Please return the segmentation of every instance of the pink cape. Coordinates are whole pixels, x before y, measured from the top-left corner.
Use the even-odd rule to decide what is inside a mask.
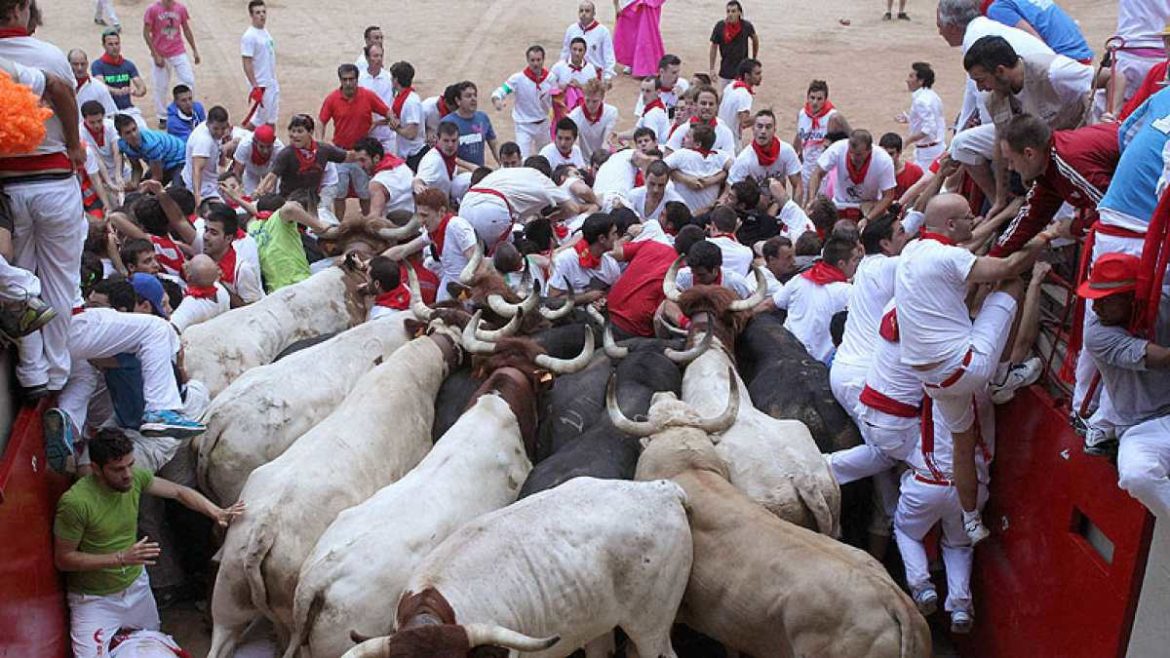
[[[634,77],[643,77],[656,75],[659,61],[665,53],[659,26],[662,6],[666,0],[633,0],[622,9],[618,14],[613,37],[614,41],[615,58],[619,64],[630,67]]]

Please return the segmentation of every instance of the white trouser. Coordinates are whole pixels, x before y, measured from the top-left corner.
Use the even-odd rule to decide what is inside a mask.
[[[831,390],[835,399],[846,411],[856,424],[860,424],[857,407],[859,403],[859,397],[864,387],[868,366],[864,365],[855,365],[835,358],[830,369],[830,380]]]
[[[975,165],[986,164],[993,158],[995,146],[995,128],[994,124],[976,126],[960,132],[955,135],[950,146],[950,151],[952,158],[965,165]]]
[[[451,200],[456,204],[460,203],[471,186],[471,174],[467,172],[457,173],[452,180],[449,195]]]
[[[59,314],[41,330],[22,339],[17,376],[23,387],[48,384],[50,389],[59,390],[64,386],[70,370],[68,335],[72,309],[79,298],[81,252],[87,232],[78,180],[72,177],[62,180],[9,184],[5,187],[14,221],[14,265],[32,272],[39,278],[43,300]]]
[[[0,301],[9,302],[22,302],[31,297],[39,297],[41,293],[40,281],[29,271],[23,268],[13,266],[2,256],[0,256]]]
[[[107,648],[109,641],[120,628],[140,628],[146,630],[158,630],[160,626],[159,616],[145,569],[124,591],[104,596],[69,592],[67,598],[70,610],[70,629],[74,658],[103,658],[108,655]]]
[[[195,78],[192,63],[186,52],[164,58],[164,65],[160,67],[152,63],[154,90],[157,118],[162,120],[167,117],[166,106],[172,96],[171,74],[173,73],[178,83],[184,84],[194,90]]]
[[[1116,53],[1115,70],[1114,75],[1120,76],[1124,81],[1123,99],[1128,100],[1132,98],[1152,67],[1161,61],[1161,58],[1142,57],[1123,50]]]
[[[863,444],[832,453],[829,457],[829,466],[838,483],[842,485],[868,477],[873,477],[875,514],[869,530],[875,534],[887,534],[898,500],[898,483],[896,468],[916,445],[920,430],[918,420],[901,418],[858,404],[855,408],[858,417],[856,421],[864,440]]]
[[[460,209],[460,216],[467,220],[475,229],[478,239],[485,244],[489,252],[510,232],[513,221],[510,211],[503,200],[493,197],[493,198],[480,200],[471,205],[464,203]]]
[[[931,370],[915,371],[923,382],[927,395],[933,400],[936,413],[953,434],[968,430],[976,419],[971,397],[986,388],[997,367],[1009,334],[1016,310],[1017,303],[1008,293],[996,292],[988,296],[972,325],[970,352],[956,354]],[[945,387],[940,385],[958,372],[962,373],[957,380]],[[970,360],[964,364],[969,354]]]
[[[538,154],[540,150],[551,142],[549,119],[536,123],[526,123],[516,122],[515,127],[516,142],[519,146],[522,159]]]
[[[119,25],[120,21],[115,11],[113,0],[96,0],[95,7],[95,20],[104,20],[108,17],[107,24],[113,26]]]
[[[337,226],[341,223],[334,211],[334,201],[339,197],[338,189],[336,184],[322,186],[317,208],[317,217],[328,226]]]
[[[932,588],[927,557],[923,539],[936,523],[942,524],[941,550],[945,568],[948,593],[944,608],[949,612],[960,610],[967,612],[973,611],[969,584],[972,567],[973,549],[963,527],[962,512],[956,487],[922,482],[915,478],[912,471],[907,471],[903,476],[900,496],[894,522],[894,533],[905,567],[908,586],[913,594]],[[979,487],[978,508],[982,509],[987,497],[987,488],[981,483]]]
[[[945,142],[940,142],[928,148],[923,148],[916,146],[914,152],[914,161],[924,172],[928,172],[930,167],[933,163],[947,148]]]
[[[1119,485],[1149,509],[1162,520],[1170,519],[1170,415],[1148,420],[1121,432],[1117,464],[1119,475]]]
[[[280,89],[278,85],[274,84],[267,87],[266,86],[261,104],[257,108],[251,118],[251,124],[258,127],[263,124],[271,124],[275,126],[278,119],[280,95]]]
[[[96,384],[90,381],[101,377],[89,364],[79,365],[89,359],[109,358],[122,353],[136,354],[141,365],[145,411],[180,410],[183,406],[171,363],[180,346],[178,335],[167,321],[151,315],[119,312],[111,309],[89,309],[73,318],[69,338],[69,352],[75,363],[79,363],[76,374],[71,375],[61,397],[62,408],[69,412],[77,430],[83,429],[89,398],[96,389]],[[76,386],[81,389],[76,395],[71,389]]]

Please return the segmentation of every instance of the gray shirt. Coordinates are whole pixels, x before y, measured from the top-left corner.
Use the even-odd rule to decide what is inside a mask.
[[[1102,383],[1108,393],[1116,417],[1107,419],[1121,430],[1153,418],[1170,414],[1170,369],[1147,369],[1145,362],[1147,339],[1134,336],[1123,327],[1106,327],[1101,325],[1095,313],[1089,311],[1084,346],[1092,355],[1100,371]],[[1156,341],[1162,345],[1170,344],[1170,323],[1165,322],[1170,309],[1167,298],[1163,296]]]

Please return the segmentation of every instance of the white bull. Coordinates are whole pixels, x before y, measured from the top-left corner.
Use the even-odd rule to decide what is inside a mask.
[[[206,418],[207,431],[198,439],[198,477],[200,486],[205,493],[225,504],[236,501],[249,473],[281,455],[293,442],[327,416],[345,399],[360,377],[392,354],[409,340],[402,313],[349,329],[326,341],[297,352],[274,363],[251,369],[230,385],[209,406]]]
[[[248,505],[248,513],[227,531],[212,601],[213,632],[210,658],[230,657],[245,627],[261,614],[273,621],[284,641],[291,625],[293,597],[302,564],[321,535],[343,509],[359,503],[410,471],[430,450],[435,396],[458,354],[458,331],[441,325],[436,335],[413,340],[359,380],[354,390],[332,414],[298,440],[283,455],[252,472],[240,496]]]
[[[393,629],[393,612],[386,603],[397,599],[416,565],[440,542],[468,521],[512,503],[532,467],[526,456],[517,419],[506,401],[495,394],[485,394],[459,418],[415,469],[361,504],[343,511],[323,535],[301,570],[294,609],[293,640],[285,657],[291,658],[303,642],[301,654],[321,658],[335,658],[351,647],[350,628],[384,635]]]
[[[396,635],[368,640],[347,652],[344,658],[366,658],[414,655],[426,644],[438,655],[465,655],[470,647],[490,645],[514,648],[533,658],[563,657],[593,640],[606,637],[619,625],[644,658],[675,657],[669,633],[691,570],[692,546],[683,490],[670,481],[634,482],[581,477],[486,515],[462,527],[431,552],[415,570],[398,605]]]
[[[224,313],[208,321],[189,328],[182,336],[186,368],[190,378],[204,382],[213,398],[248,369],[273,362],[278,354],[295,341],[344,330],[363,321],[368,307],[365,294],[357,287],[366,280],[364,268],[351,258],[339,266],[328,268],[297,284],[283,288],[253,304]]]

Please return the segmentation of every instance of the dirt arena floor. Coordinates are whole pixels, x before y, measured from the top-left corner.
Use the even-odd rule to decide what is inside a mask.
[[[317,114],[324,96],[337,86],[336,65],[354,61],[363,45],[362,32],[367,25],[380,25],[386,33],[386,63],[409,60],[417,70],[416,87],[424,97],[441,93],[446,84],[469,78],[480,86],[480,109],[489,113],[501,141],[513,139],[510,111],[495,112],[486,96],[509,75],[523,68],[525,47],[537,42],[557,56],[566,26],[575,20],[577,0],[332,0],[268,0],[268,28],[276,42],[278,75],[282,89],[280,125],[294,112]],[[855,127],[869,129],[877,137],[886,131],[906,132],[892,117],[908,108],[910,98],[904,83],[912,61],[932,62],[938,77],[936,86],[949,117],[958,111],[965,77],[958,49],[951,49],[936,33],[933,2],[909,0],[910,22],[880,20],[885,5],[879,0],[741,0],[760,37],[764,77],[754,108],[772,107],[780,119],[780,135],[790,142],[809,79],[827,79],[832,100]],[[246,111],[248,88],[239,57],[239,37],[249,24],[245,0],[186,0],[203,63],[196,67],[196,97],[206,105],[224,104],[237,124]],[[682,57],[684,74],[708,71],[708,39],[713,23],[723,17],[724,0],[672,0],[664,5],[661,28],[667,51]],[[66,50],[81,46],[92,60],[101,54],[100,28],[92,23],[93,4],[84,0],[41,0],[45,24],[36,34]],[[1061,0],[1061,5],[1079,21],[1097,55],[1116,24],[1116,3],[1099,0]],[[150,59],[141,34],[141,21],[149,0],[114,0],[124,27],[124,54],[138,65],[145,81],[151,86]],[[196,657],[205,655],[209,634],[201,610],[189,604],[164,612],[164,624]],[[625,75],[617,80],[608,98],[621,112],[620,129],[631,127],[638,83]],[[598,0],[598,18],[612,28],[615,13],[612,3]],[[135,101],[148,119],[154,119],[152,96]]]

